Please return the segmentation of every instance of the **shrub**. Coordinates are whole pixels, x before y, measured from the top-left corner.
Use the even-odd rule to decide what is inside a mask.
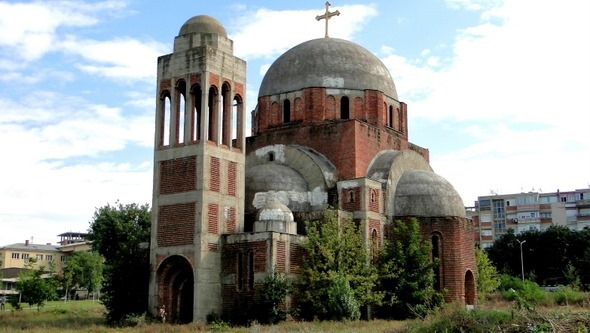
[[[578,304],[582,304],[587,298],[586,294],[566,285],[565,287],[561,287],[556,290],[553,294],[554,301],[558,304],[561,305]]]
[[[274,324],[286,319],[287,312],[284,307],[285,297],[292,292],[292,283],[283,275],[274,270],[270,274],[265,277],[263,284],[260,290],[260,295],[258,303],[256,307],[258,312],[257,319],[262,323],[267,323]]]
[[[349,280],[343,275],[338,275],[333,281],[328,291],[328,303],[327,305],[328,311],[332,316],[332,320],[358,320],[360,317],[360,303],[355,299],[354,292],[350,286]]]

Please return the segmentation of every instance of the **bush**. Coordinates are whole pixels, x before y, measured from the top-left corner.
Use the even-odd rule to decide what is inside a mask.
[[[327,305],[328,311],[332,316],[331,320],[358,320],[360,317],[360,304],[355,298],[354,292],[350,286],[349,280],[343,275],[338,275],[333,281],[328,291],[328,303]]]
[[[545,301],[547,298],[547,294],[537,283],[528,280],[522,281],[521,279],[507,275],[503,275],[500,280],[499,290],[502,291],[502,296],[506,299],[512,301],[521,298],[525,301],[539,303]]]
[[[274,269],[270,274],[265,277],[263,284],[260,290],[260,295],[258,303],[256,307],[258,312],[256,317],[259,322],[266,324],[268,323],[273,324],[277,323],[286,319],[287,312],[284,307],[285,297],[292,292],[292,283],[284,275],[280,274]]]
[[[564,287],[559,287],[553,294],[553,298],[555,302],[560,305],[581,304],[588,298],[586,294],[568,286]]]

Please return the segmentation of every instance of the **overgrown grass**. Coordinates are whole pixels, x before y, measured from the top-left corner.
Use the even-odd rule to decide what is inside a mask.
[[[291,321],[267,326],[255,324],[249,327],[230,327],[224,324],[208,325],[197,323],[185,325],[174,325],[153,323],[141,316],[129,319],[137,326],[121,328],[108,327],[104,321],[104,307],[97,301],[50,302],[38,312],[36,308],[28,309],[28,305],[23,305],[26,310],[0,312],[0,332],[42,332],[46,333],[73,332],[107,333],[116,332],[126,333],[133,332],[159,333],[218,332],[236,333],[257,332],[261,333],[280,332],[354,332],[362,333],[383,332],[393,333],[454,332],[571,332],[590,333],[590,308],[587,301],[578,302],[568,301],[567,306],[557,306],[553,301],[550,306],[540,305],[531,311],[517,308],[514,302],[504,300],[499,293],[476,307],[474,311],[467,311],[462,305],[448,304],[441,310],[422,319],[403,321],[387,321],[383,320],[336,322],[297,322]],[[571,294],[566,288],[564,295],[569,292],[568,300],[572,299],[573,295],[582,295],[587,300],[588,293]],[[546,299],[557,299],[559,294],[556,292],[547,294]]]

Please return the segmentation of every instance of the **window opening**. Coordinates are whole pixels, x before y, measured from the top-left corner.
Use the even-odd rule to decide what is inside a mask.
[[[340,119],[348,119],[350,118],[349,113],[350,115],[349,106],[349,99],[347,96],[343,96],[341,99],[340,104]]]
[[[287,123],[291,121],[291,114],[290,101],[287,99],[285,99],[283,103],[283,122],[286,123]]]

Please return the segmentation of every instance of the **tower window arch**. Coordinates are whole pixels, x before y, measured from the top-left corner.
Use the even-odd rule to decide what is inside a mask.
[[[355,202],[355,194],[353,190],[349,190],[351,191],[348,191],[348,202],[352,203]]]
[[[340,104],[340,119],[350,119],[350,106],[349,99],[347,96],[343,96],[341,99]]]
[[[283,123],[287,123],[291,121],[291,107],[289,99],[285,99],[283,103]]]
[[[439,233],[435,233],[431,235],[431,243],[432,247],[431,260],[437,264],[434,268],[433,267],[435,280],[434,283],[434,290],[442,290],[442,282],[441,278],[442,274],[442,264],[443,266],[442,257],[443,248],[442,241],[442,237]]]
[[[393,107],[391,104],[388,109],[388,126],[391,128],[393,128],[393,118],[394,116]]]

